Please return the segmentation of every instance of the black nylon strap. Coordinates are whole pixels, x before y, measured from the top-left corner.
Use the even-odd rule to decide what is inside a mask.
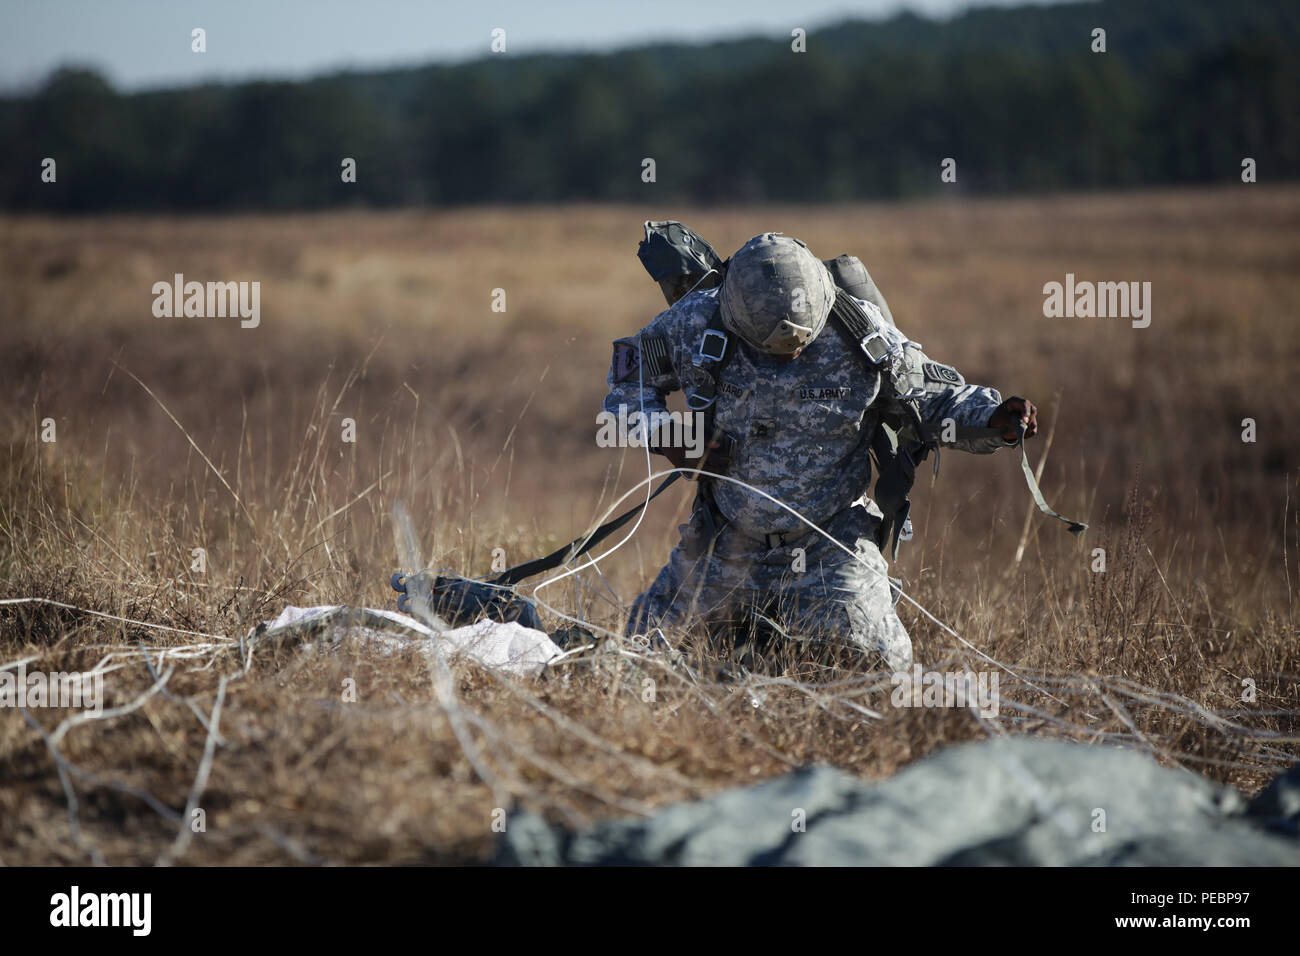
[[[642,511],[646,505],[670,486],[681,476],[681,472],[673,472],[658,486],[646,501],[600,526],[589,535],[582,535],[548,555],[510,568],[488,582],[493,585],[510,586],[524,579],[558,567],[563,563],[586,553]]]
[[[719,381],[722,373],[735,355],[736,347],[735,336],[728,335],[726,348],[720,361],[703,363],[700,367],[706,372],[708,391],[703,397],[716,399]],[[706,444],[713,441],[715,432],[716,400],[704,409],[704,433]],[[727,335],[722,319],[720,305],[714,309],[707,328],[712,331],[720,331]],[[700,480],[707,480],[701,476]]]
[[[694,366],[705,373],[705,381],[696,387],[695,394],[710,401],[716,397],[720,375],[734,355],[736,347],[735,338],[728,333],[722,321],[720,307],[715,307],[697,350]],[[720,359],[702,358],[698,353],[705,340],[716,342],[716,335],[721,335],[726,343]],[[711,416],[706,411],[706,424],[711,424]],[[706,430],[707,435],[712,430]]]
[[[841,289],[837,289],[835,300],[832,306],[832,316],[838,320],[841,328],[849,334],[855,346],[859,347],[862,340],[879,329],[876,326],[857,304],[848,293]]]
[[[548,555],[510,568],[488,582],[493,585],[511,586],[522,580],[555,568],[586,553],[641,512],[648,503],[657,497],[681,476],[681,472],[675,472],[663,481],[644,502],[599,527],[589,535],[579,537]],[[707,400],[716,397],[719,376],[736,352],[735,337],[728,334],[722,321],[720,307],[715,309],[707,328],[727,336],[722,358],[717,361],[706,359],[696,366],[706,372],[705,389],[697,389]],[[706,440],[712,437],[714,425],[715,401],[704,410]],[[665,347],[662,356],[652,352],[651,357],[659,361],[669,361]]]

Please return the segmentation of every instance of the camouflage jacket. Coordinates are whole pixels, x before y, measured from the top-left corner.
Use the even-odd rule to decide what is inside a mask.
[[[881,386],[880,374],[855,355],[830,323],[795,360],[782,362],[737,341],[735,353],[719,377],[715,424],[736,440],[737,448],[726,474],[759,488],[820,525],[868,493],[872,474],[869,450],[878,417],[871,407]],[[666,412],[666,395],[680,388],[691,394],[695,387],[693,357],[716,306],[717,289],[693,293],[661,313],[636,335],[616,340],[604,408],[610,414]],[[916,347],[907,351],[924,381],[925,394],[918,402],[922,417],[937,428],[949,417],[959,425],[984,426],[1002,399],[995,389],[967,384],[954,368],[934,362]],[[713,492],[722,515],[753,536],[807,529],[798,519],[774,503],[730,482],[718,481]],[[989,453],[1004,445],[999,438],[962,441],[951,447],[975,453]],[[885,324],[885,333],[905,342],[903,335]],[[857,299],[862,307],[878,317],[876,306]]]

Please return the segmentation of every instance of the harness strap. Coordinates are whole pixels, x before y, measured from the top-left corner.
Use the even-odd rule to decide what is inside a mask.
[[[896,342],[884,333],[882,325],[843,289],[838,289],[829,319],[853,353],[858,354],[877,371],[881,379],[880,392],[876,401],[878,425],[869,442],[877,476],[872,496],[883,516],[875,535],[877,547],[896,561],[901,541],[912,538],[909,493],[914,483],[916,462],[924,458],[930,446],[938,444],[935,431],[923,421],[915,401],[918,396],[906,371],[906,360]],[[918,458],[912,455],[917,444],[921,448]],[[958,434],[956,440],[977,436]]]
[[[1001,428],[952,424],[947,429],[924,422],[915,403],[916,397],[904,372],[903,356],[870,313],[862,309],[846,290],[837,289],[829,320],[855,353],[859,352],[881,375],[880,422],[870,442],[878,476],[872,496],[884,516],[875,536],[879,547],[897,559],[900,542],[911,538],[909,493],[914,483],[916,463],[934,447],[937,467],[939,445],[1004,436]],[[735,339],[726,333],[719,308],[713,312],[692,364],[703,372],[692,396],[687,397],[688,407],[705,412],[705,439],[713,441],[719,376],[735,353]],[[1068,524],[1070,533],[1079,536],[1088,526],[1061,515],[1048,506],[1030,468],[1024,444],[1024,429],[1022,424],[1017,441],[1022,453],[1022,469],[1031,494],[1040,511]],[[770,548],[774,539],[782,547],[785,535],[766,535]],[[920,455],[914,458],[912,450],[920,444]],[[943,440],[945,430],[952,438]]]
[[[721,373],[735,353],[735,344],[722,322],[720,307],[716,307],[697,347],[692,363],[693,367],[702,372],[692,393],[686,396],[688,407],[696,411],[704,411],[711,421],[711,411],[717,399],[718,381]]]
[[[665,479],[644,502],[600,526],[588,535],[582,535],[548,555],[510,568],[488,582],[492,585],[511,586],[526,578],[551,570],[570,560],[586,553],[641,512],[650,501],[657,497],[681,476],[681,472],[674,472]]]
[[[1035,478],[1029,463],[1024,444],[1025,425],[1022,421],[1018,426],[1018,437],[1017,442],[1022,453],[1022,469],[1029,489],[1037,506],[1042,513],[1066,523],[1070,533],[1079,538],[1089,525],[1068,518],[1055,511],[1047,504]]]
[[[889,341],[880,328],[865,311],[861,309],[847,292],[837,288],[834,302],[831,309],[831,317],[837,321],[837,327],[852,340],[852,344],[859,348],[873,364],[879,366],[890,354]]]
[[[737,348],[735,338],[728,334],[722,321],[720,305],[714,309],[697,350],[693,365],[704,373],[692,394],[687,396],[687,406],[696,411],[702,411],[706,448],[704,456],[696,466],[704,471],[710,455],[709,444],[716,440],[715,425],[719,382],[722,373],[734,357]],[[721,456],[725,460],[729,458],[729,450],[724,449]],[[701,476],[699,480],[701,484],[709,480]]]
[[[894,428],[882,421],[872,437],[871,449],[875,459],[877,476],[872,496],[882,514],[882,520],[876,530],[876,543],[883,553],[889,547],[892,561],[897,559],[899,544],[905,534],[910,539],[911,532],[908,522],[910,507],[909,493],[914,482],[915,463],[907,443],[903,442]]]

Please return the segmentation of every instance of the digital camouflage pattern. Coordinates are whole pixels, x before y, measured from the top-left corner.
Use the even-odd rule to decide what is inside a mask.
[[[629,624],[629,632],[642,632],[656,625],[729,618],[739,606],[776,600],[786,615],[785,626],[809,638],[838,639],[846,635],[861,648],[882,652],[891,668],[911,665],[910,641],[894,610],[884,560],[872,537],[880,512],[868,497],[872,472],[869,449],[877,421],[871,406],[881,386],[880,376],[852,353],[839,333],[820,334],[794,360],[782,360],[741,344],[720,377],[715,421],[737,444],[726,474],[764,491],[819,525],[865,562],[865,567],[775,503],[726,480],[711,481],[718,509],[728,523],[710,547],[699,509],[681,529],[682,539],[650,589],[636,600]],[[690,394],[700,381],[691,359],[717,305],[718,289],[694,292],[654,318],[638,335],[617,340],[604,408],[666,412],[666,395],[680,388]],[[905,350],[914,380],[924,383],[919,406],[923,419],[939,428],[948,417],[958,425],[984,426],[1002,399],[995,389],[967,384],[954,368],[931,360],[914,342]],[[1004,445],[1000,438],[961,441],[950,447],[987,454]],[[806,570],[794,572],[795,548],[804,548]],[[908,342],[894,327],[881,323],[895,345]],[[768,534],[786,534],[779,547],[770,548]],[[878,317],[876,306],[858,299],[863,309]],[[658,358],[648,362],[643,342]]]
[[[742,623],[744,611],[753,609],[771,616],[794,638],[825,643],[849,643],[867,651],[880,652],[891,669],[902,670],[912,666],[911,640],[896,613],[886,573],[886,563],[872,536],[877,518],[861,501],[842,511],[824,528],[853,555],[819,534],[809,534],[784,546],[771,549],[728,523],[711,543],[701,508],[680,528],[681,540],[649,589],[636,599],[629,623],[629,633],[643,632],[651,627],[681,626],[697,620],[709,625]],[[796,548],[803,549],[801,571],[795,571]]]

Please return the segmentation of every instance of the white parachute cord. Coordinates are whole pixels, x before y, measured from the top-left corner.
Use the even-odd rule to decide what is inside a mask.
[[[828,533],[794,509],[765,492],[737,479],[694,469],[675,468],[659,473],[654,473],[649,450],[649,430],[644,407],[644,363],[640,361],[638,349],[638,397],[646,465],[647,476],[612,503],[596,523],[596,528],[610,519],[616,510],[644,483],[646,490],[646,499],[634,525],[623,538],[599,556],[588,557],[585,563],[564,570],[555,576],[539,582],[532,590],[532,597],[539,605],[560,618],[579,625],[583,623],[551,606],[537,595],[542,588],[565,579],[589,567],[598,568],[599,561],[614,553],[634,536],[644,518],[651,494],[650,489],[655,479],[676,473],[722,478],[765,497],[786,510],[875,573],[879,574],[878,569],[873,568]],[[899,593],[945,630],[993,663],[998,663],[980,651],[903,592],[899,586]],[[617,632],[597,627],[602,632],[612,637],[618,637]],[[704,435],[704,442],[708,442],[712,436]],[[892,585],[885,573],[887,585]]]
[[[686,469],[672,469],[658,474],[654,473],[650,450],[650,431],[644,404],[644,363],[640,361],[640,351],[638,348],[638,399],[641,418],[639,423],[641,442],[644,452],[648,476],[615,501],[594,525],[598,527],[606,522],[626,499],[644,484],[646,489],[646,497],[632,527],[623,538],[598,557],[588,557],[585,563],[565,569],[555,576],[538,583],[532,590],[532,597],[539,605],[560,618],[617,639],[620,633],[597,625],[582,622],[549,605],[537,595],[541,588],[565,579],[587,568],[594,568],[605,579],[599,568],[599,561],[618,550],[635,535],[644,519],[652,495],[651,487],[656,477],[666,477],[676,472],[687,473]],[[704,436],[705,443],[709,440],[709,436]]]
[[[225,641],[234,640],[226,636],[183,629],[138,620],[80,607],[41,597],[0,598],[0,605],[11,605],[35,603],[74,611],[123,623],[190,636],[203,637]]]
[[[596,523],[597,527],[610,519],[623,502],[644,485],[646,489],[646,499],[633,526],[622,539],[598,556],[587,556],[585,562],[564,570],[534,586],[531,595],[539,605],[562,619],[617,638],[617,632],[587,624],[549,605],[537,595],[542,588],[559,582],[585,569],[597,567],[600,561],[612,554],[632,539],[644,519],[651,494],[651,487],[655,480],[676,473],[728,481],[776,504],[846,553],[850,558],[884,579],[887,587],[894,587],[904,599],[945,632],[987,662],[1013,676],[1059,703],[1065,704],[1049,692],[988,655],[944,622],[890,580],[887,572],[875,568],[821,527],[790,506],[764,491],[733,477],[689,468],[674,468],[655,473],[650,459],[649,428],[644,406],[644,364],[638,360],[638,391],[641,434],[647,469],[647,476],[612,503]],[[708,442],[712,436],[705,435],[703,441]]]
[[[828,532],[793,508],[764,491],[734,477],[693,469],[675,468],[649,475],[611,505],[602,522],[643,484],[648,486],[661,477],[677,472],[727,481],[754,493],[774,503],[801,521],[813,531],[830,541],[852,559],[889,582],[888,574],[872,566]],[[932,622],[981,658],[1020,680],[1054,700],[1063,703],[1048,691],[1004,664],[991,657],[938,618],[898,586],[900,595]],[[566,571],[556,577],[540,582],[533,590],[534,598],[540,589],[603,559],[618,549],[632,536],[630,532],[624,539],[599,556],[587,559],[588,563]],[[562,618],[573,620],[538,599],[539,604]]]
[[[647,478],[636,485],[611,505],[596,523],[591,532],[574,549],[580,548],[629,496],[645,483],[647,493],[636,521],[623,538],[600,557],[611,554],[632,538],[643,520],[652,495],[650,487],[655,477],[649,451],[649,431],[646,421],[644,403],[644,367],[638,360],[638,396],[641,419],[640,425],[643,429]],[[562,570],[559,574],[538,583],[532,590],[532,596],[537,604],[561,619],[595,632],[617,638],[619,633],[569,615],[548,604],[537,596],[537,592],[543,587],[559,582],[588,568],[594,568],[616,600],[618,596],[608,584],[598,566],[598,559],[588,558],[586,563]],[[479,581],[454,572],[446,572],[447,575],[465,581],[513,593],[514,587],[507,585],[500,585]],[[676,469],[662,473],[665,477]]]

